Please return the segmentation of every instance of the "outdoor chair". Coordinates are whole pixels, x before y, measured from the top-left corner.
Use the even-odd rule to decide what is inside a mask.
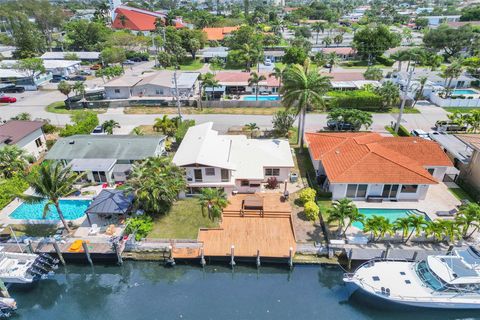
[[[444,217],[453,216],[457,213],[458,213],[458,209],[453,209],[449,211],[437,211],[436,214],[438,216]]]
[[[100,229],[97,224],[92,224],[92,225],[89,231],[89,235],[97,235],[99,233]]]

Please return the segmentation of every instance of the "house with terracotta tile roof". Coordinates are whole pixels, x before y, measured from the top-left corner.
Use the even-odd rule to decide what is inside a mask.
[[[232,27],[222,27],[204,28],[202,31],[206,33],[208,42],[209,41],[222,41],[224,40],[226,36],[239,29],[239,26],[236,26]]]
[[[333,133],[327,132],[320,132],[316,133],[305,133],[305,139],[313,165],[316,171],[318,181],[323,189],[332,193],[332,199],[348,198],[358,200],[366,200],[373,198],[396,201],[401,200],[408,200],[412,201],[425,199],[429,186],[437,184],[442,181],[447,171],[453,164],[437,143],[416,137],[384,137],[377,133],[363,132]]]
[[[112,28],[117,29],[126,29],[139,32],[147,33],[156,29],[155,24],[156,20],[159,19],[165,20],[166,16],[163,12],[154,12],[142,9],[125,6],[122,5],[116,8],[114,12],[114,19],[112,23]],[[185,25],[180,18],[178,18],[174,21],[176,29],[185,27]]]

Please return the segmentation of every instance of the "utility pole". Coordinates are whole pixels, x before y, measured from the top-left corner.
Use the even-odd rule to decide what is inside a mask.
[[[398,134],[399,129],[401,122],[406,101],[407,97],[408,90],[410,86],[411,81],[413,74],[413,69],[411,69],[408,74],[408,77],[406,86],[404,87],[402,103],[401,104],[399,113],[395,127],[395,133]]]
[[[177,79],[177,70],[175,70],[174,73],[174,78],[175,92],[176,102],[178,113],[178,115],[181,123],[182,120],[182,116],[181,112],[180,99],[178,88]]]

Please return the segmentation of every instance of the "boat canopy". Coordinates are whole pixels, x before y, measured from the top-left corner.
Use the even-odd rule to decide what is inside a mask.
[[[428,256],[427,261],[428,265],[431,271],[444,282],[452,285],[465,284],[480,284],[480,276],[479,272],[464,260],[461,256],[455,255],[451,255],[447,256]]]

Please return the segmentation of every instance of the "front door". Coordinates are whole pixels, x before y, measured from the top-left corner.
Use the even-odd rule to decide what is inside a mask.
[[[202,182],[203,180],[202,174],[202,170],[200,169],[194,169],[194,174],[195,182]]]
[[[398,197],[397,196],[399,186],[397,185],[386,184],[385,186],[384,184],[382,195],[383,198],[390,198],[390,199]]]

